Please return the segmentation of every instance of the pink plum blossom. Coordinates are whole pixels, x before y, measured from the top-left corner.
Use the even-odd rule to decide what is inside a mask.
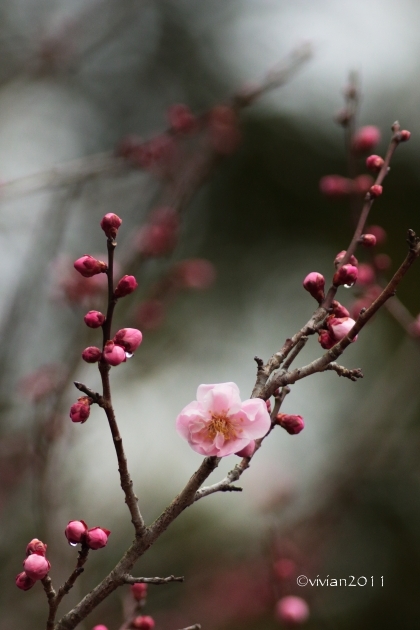
[[[239,451],[234,454],[240,457],[246,457],[250,458],[254,454],[256,446],[255,440],[251,440],[248,445]]]
[[[252,440],[263,437],[270,428],[271,421],[265,402],[258,398],[246,400],[241,403],[239,388],[234,382],[228,382],[219,384],[201,384],[197,390],[197,400],[190,403],[179,414],[176,421],[176,427],[181,436],[188,441],[193,450],[203,455],[223,457],[237,452],[249,445]]]

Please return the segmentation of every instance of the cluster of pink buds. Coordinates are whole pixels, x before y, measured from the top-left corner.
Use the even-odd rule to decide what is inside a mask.
[[[139,137],[134,135],[129,135],[122,139],[116,149],[116,155],[126,159],[139,168],[151,170],[158,174],[162,174],[171,169],[175,160],[177,152],[177,148],[175,140],[173,136],[169,134],[161,134],[146,141]]]
[[[294,435],[299,433],[303,430],[305,425],[304,420],[302,416],[298,415],[279,413],[276,417],[276,423],[287,431],[289,434]]]
[[[320,330],[318,340],[322,348],[326,349],[330,349],[348,334],[355,324],[355,320],[348,316],[340,317],[336,317],[333,315],[326,320],[326,329]],[[357,334],[352,340],[352,342],[357,341]]]
[[[23,563],[24,571],[16,576],[16,586],[22,590],[28,590],[39,580],[43,580],[47,575],[51,567],[50,563],[46,558],[47,545],[38,539],[34,539],[27,545],[26,552],[26,557]]]
[[[70,521],[65,530],[65,535],[70,545],[75,546],[80,543],[92,550],[96,550],[106,546],[108,538],[111,533],[109,530],[99,527],[94,527],[89,529],[84,520],[78,521]]]

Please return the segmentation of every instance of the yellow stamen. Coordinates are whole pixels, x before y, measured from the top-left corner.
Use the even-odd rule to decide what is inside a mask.
[[[236,438],[236,434],[235,430],[226,414],[222,413],[223,414],[211,414],[211,422],[208,424],[207,429],[208,435],[212,441],[216,436],[220,433],[224,436],[225,440]]]

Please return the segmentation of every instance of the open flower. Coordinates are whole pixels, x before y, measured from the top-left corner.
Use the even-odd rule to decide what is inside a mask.
[[[265,402],[260,399],[251,399],[241,402],[239,390],[236,384],[232,382],[217,384],[201,384],[197,390],[197,399],[186,406],[177,417],[176,424],[177,431],[188,441],[193,450],[203,455],[221,457],[236,453],[247,446],[253,440],[263,437],[270,428],[270,418]]]

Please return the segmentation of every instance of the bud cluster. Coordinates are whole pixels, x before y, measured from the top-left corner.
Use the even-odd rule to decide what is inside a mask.
[[[46,556],[47,545],[38,539],[34,539],[27,545],[26,552],[26,557],[23,563],[24,571],[20,573],[16,576],[16,586],[22,590],[29,590],[36,582],[45,578],[50,570],[51,566]]]
[[[89,529],[84,520],[78,521],[70,521],[65,530],[65,535],[70,545],[74,546],[80,543],[92,550],[96,550],[106,546],[108,538],[111,533],[110,531],[101,527],[94,527]]]

